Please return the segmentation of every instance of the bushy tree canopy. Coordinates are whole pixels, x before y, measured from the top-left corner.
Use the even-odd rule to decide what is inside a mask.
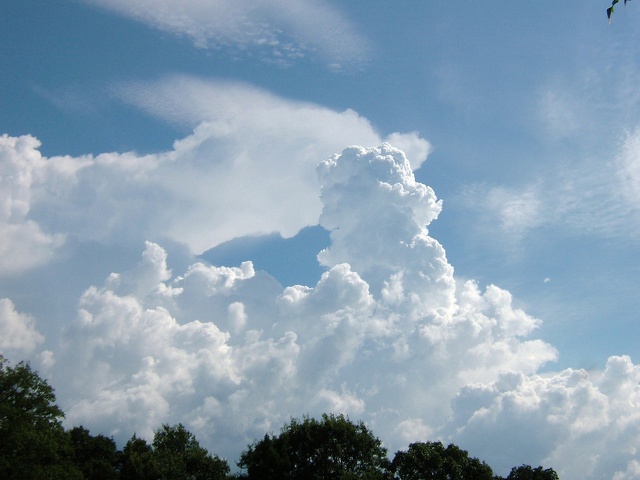
[[[153,442],[153,454],[155,466],[161,480],[223,480],[230,471],[226,461],[216,456],[209,454],[207,450],[200,446],[194,435],[181,424],[170,426],[166,424],[156,431]]]
[[[446,447],[440,442],[419,442],[410,444],[408,451],[397,451],[391,466],[398,480],[493,480],[494,476],[491,468],[485,463],[468,455],[468,452],[452,444]]]
[[[159,475],[154,462],[153,449],[144,439],[138,437],[134,434],[130,440],[126,444],[122,452],[122,461],[120,475],[120,480],[157,480]]]
[[[9,366],[5,358],[0,356],[0,479],[46,479],[50,478],[81,479],[82,475],[72,462],[72,450],[69,440],[60,423],[64,415],[55,403],[54,389],[24,362],[20,362],[13,367]]]
[[[552,468],[544,469],[541,466],[534,468],[528,465],[523,465],[518,467],[514,467],[511,471],[506,480],[560,480],[557,474]]]
[[[337,479],[368,479],[385,478],[389,462],[386,456],[386,450],[381,443],[362,422],[354,423],[342,415],[325,415],[319,420],[304,417],[302,421],[294,419],[284,426],[280,434],[276,436],[267,435],[261,440],[254,443],[242,454],[238,465],[247,470],[248,478],[265,480],[274,479],[306,480]]]
[[[68,433],[73,451],[73,460],[75,465],[82,473],[85,479],[100,480],[116,480],[118,477],[118,471],[120,463],[120,452],[117,451],[115,441],[111,438],[102,435],[92,436],[87,429],[81,426],[70,429]]]

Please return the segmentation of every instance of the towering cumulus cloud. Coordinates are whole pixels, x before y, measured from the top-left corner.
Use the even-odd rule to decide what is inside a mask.
[[[322,205],[321,224],[331,232],[331,245],[317,257],[327,269],[316,286],[282,286],[265,272],[256,272],[249,261],[233,268],[196,263],[177,276],[168,267],[165,249],[148,241],[140,262],[129,271],[111,274],[101,286],[90,287],[80,298],[76,322],[66,332],[51,373],[70,424],[78,424],[125,439],[134,433],[148,437],[161,422],[183,422],[212,450],[234,461],[248,442],[278,428],[292,416],[338,411],[366,421],[392,452],[414,441],[440,439],[457,443],[490,463],[500,474],[521,463],[551,465],[565,478],[632,478],[639,469],[636,447],[640,445],[637,413],[639,369],[626,357],[611,358],[602,374],[571,370],[544,376],[537,374],[542,365],[557,358],[555,348],[530,336],[540,322],[513,306],[510,293],[492,285],[482,289],[476,283],[457,280],[443,248],[426,229],[443,208],[431,188],[417,182],[403,152],[385,143],[377,148],[351,147],[318,165]],[[7,303],[10,315],[21,316]]]

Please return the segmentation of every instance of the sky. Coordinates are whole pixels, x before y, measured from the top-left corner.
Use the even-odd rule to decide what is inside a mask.
[[[53,385],[67,423],[114,437],[121,447],[135,433],[149,439],[162,423],[183,423],[210,451],[226,457],[232,466],[247,445],[295,417],[333,411],[365,422],[392,453],[417,440],[456,443],[503,475],[521,463],[555,468],[562,479],[631,479],[640,477],[640,279],[640,5],[618,6],[609,25],[604,2],[483,2],[275,0],[261,2],[212,0],[0,0],[0,352],[12,362],[27,360]]]

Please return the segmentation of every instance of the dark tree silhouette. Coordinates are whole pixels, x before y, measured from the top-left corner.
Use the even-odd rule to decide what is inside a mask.
[[[73,451],[73,457],[74,463],[82,473],[85,479],[100,480],[114,480],[118,478],[118,472],[120,464],[120,452],[117,451],[115,441],[111,438],[106,437],[102,435],[92,436],[87,429],[81,426],[70,429],[68,433]]]
[[[557,474],[552,468],[544,469],[541,466],[534,468],[528,465],[523,465],[521,466],[512,468],[512,469],[506,480],[560,480]]]
[[[185,429],[182,424],[171,426],[165,424],[156,431],[153,442],[153,451],[154,463],[161,480],[223,480],[229,472],[227,461],[209,454],[207,450],[200,446],[194,435]]]
[[[16,479],[40,479],[51,478],[82,479],[82,474],[72,462],[73,453],[69,439],[60,423],[64,415],[55,403],[54,389],[34,371],[30,367],[28,363],[21,362],[12,367],[8,365],[6,359],[0,354],[0,478],[7,480]]]
[[[401,451],[397,452],[392,463],[392,468],[398,480],[493,480],[494,476],[491,468],[485,463],[468,455],[468,452],[452,444],[446,447],[440,442],[418,442],[410,445],[407,451]]]
[[[242,454],[238,465],[247,470],[248,478],[264,480],[277,479],[302,480],[347,479],[368,479],[372,480],[387,478],[389,462],[386,456],[386,449],[382,447],[381,443],[363,423],[354,423],[342,415],[325,415],[319,420],[304,417],[302,421],[294,419],[285,425],[278,436],[265,435],[263,439],[254,443]]]
[[[126,444],[122,452],[122,457],[120,475],[120,480],[157,480],[159,475],[155,466],[152,447],[143,439],[138,437],[134,434],[130,440]]]

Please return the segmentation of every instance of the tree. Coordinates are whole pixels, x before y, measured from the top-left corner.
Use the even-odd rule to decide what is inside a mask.
[[[73,451],[73,457],[75,465],[82,473],[85,479],[100,480],[114,480],[118,478],[118,472],[120,461],[120,452],[117,451],[115,441],[111,438],[106,437],[102,435],[92,436],[87,429],[80,426],[71,429],[68,433]]]
[[[473,457],[469,457],[468,452],[452,444],[446,447],[440,442],[417,442],[410,445],[407,451],[398,451],[394,457],[392,464],[392,469],[399,480],[493,480],[494,476],[491,468],[485,463]]]
[[[215,480],[224,479],[229,472],[229,467],[226,460],[213,456],[200,446],[194,435],[185,429],[182,424],[171,426],[165,424],[156,431],[153,442],[153,454],[154,464],[160,479],[165,480]]]
[[[534,468],[528,465],[521,465],[523,466],[513,468],[508,476],[506,480],[560,480],[557,474],[552,468],[544,469],[541,466]]]
[[[619,3],[620,0],[612,0],[612,2],[611,7],[607,8],[606,13],[607,11],[607,16],[609,20],[609,22],[611,22],[611,18],[614,11],[614,8],[617,3]],[[626,5],[629,0],[624,0],[624,4],[626,7]]]
[[[31,369],[28,363],[20,362],[11,368],[4,357],[0,354],[0,440],[0,478],[7,479],[81,479],[82,475],[72,462],[73,453],[69,440],[60,423],[64,415],[55,403],[55,396],[53,388],[35,372]]]
[[[267,480],[277,480],[288,477],[284,477],[284,472],[290,472],[291,466],[286,448],[284,439],[280,439],[267,435],[260,441],[255,443],[242,453],[241,458],[238,464],[241,468],[247,468],[248,478]]]
[[[159,474],[154,463],[153,448],[143,439],[139,438],[134,434],[130,440],[126,444],[122,452],[120,475],[120,480],[158,480]]]
[[[302,480],[341,479],[378,479],[387,478],[389,462],[386,456],[386,449],[381,445],[381,441],[372,434],[362,422],[354,423],[342,415],[330,415],[324,414],[320,420],[304,417],[301,421],[293,419],[283,427],[279,436],[266,435],[263,439],[252,444],[242,454],[238,465],[247,470],[248,478],[264,480],[277,479]]]
[[[155,432],[152,446],[134,434],[124,447],[121,458],[120,480],[218,480],[225,479],[230,471],[226,460],[210,454],[199,443],[193,434],[180,424],[174,426],[164,425]]]

